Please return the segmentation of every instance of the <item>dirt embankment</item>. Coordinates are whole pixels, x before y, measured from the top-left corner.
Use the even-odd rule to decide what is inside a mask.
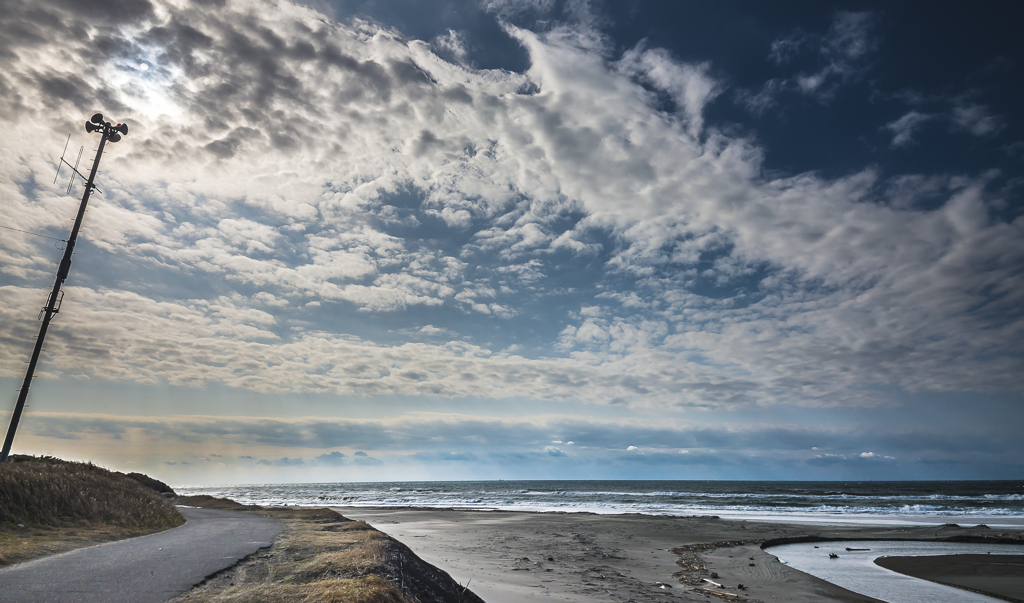
[[[312,509],[289,507],[267,508],[241,505],[233,501],[208,497],[181,497],[178,504],[247,511],[281,519],[288,527],[272,546],[257,553],[172,600],[176,603],[221,603],[243,601],[303,601],[361,603],[484,603],[465,585],[461,585],[445,572],[423,561],[402,543],[360,521],[351,520],[330,509]]]

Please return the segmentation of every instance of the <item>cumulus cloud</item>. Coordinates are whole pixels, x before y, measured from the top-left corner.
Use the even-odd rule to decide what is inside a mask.
[[[547,446],[544,450],[549,456],[556,457],[564,457],[568,455],[564,452],[559,448],[555,446]]]
[[[824,466],[844,464],[843,465],[862,463],[888,463],[895,462],[896,458],[892,456],[877,454],[873,452],[863,452],[859,454],[836,454],[828,453],[816,455],[806,461],[810,465]]]
[[[5,124],[0,219],[15,228],[59,235],[76,202],[41,185],[52,166],[34,141],[79,128],[78,118],[99,108],[131,123],[131,135],[103,159],[104,196],[96,198],[87,219],[88,254],[80,247],[63,311],[48,341],[49,364],[39,376],[202,387],[212,383],[255,391],[498,399],[575,400],[675,409],[790,403],[812,406],[874,405],[892,401],[890,392],[1024,391],[1020,273],[1024,222],[1000,217],[1001,192],[990,190],[986,175],[891,180],[870,169],[837,177],[765,174],[757,143],[707,124],[705,109],[723,89],[709,64],[685,62],[661,49],[638,46],[612,57],[585,23],[538,32],[506,27],[531,58],[525,73],[476,69],[436,54],[440,44],[408,39],[379,24],[356,20],[338,24],[305,5],[259,0],[234,0],[213,4],[138,3],[117,23],[80,5],[43,4],[46,19],[33,17],[36,4],[10,3],[11,23],[30,23],[36,35],[5,36],[3,85],[19,93],[3,96]],[[55,254],[16,232],[0,241],[0,375],[19,376]],[[827,34],[797,37],[773,50],[781,65],[792,52],[808,52],[825,67],[786,77],[818,96],[862,73],[874,51],[870,15],[841,13]],[[999,129],[984,106],[963,105],[962,127],[981,136]],[[892,199],[938,199],[928,211]],[[415,332],[431,339],[416,343],[391,334]],[[515,337],[529,334],[533,347],[512,347]],[[517,3],[494,3],[494,11],[522,10]]]
[[[662,91],[669,96],[686,125],[688,133],[692,136],[698,136],[703,128],[702,113],[706,105],[720,93],[720,87],[717,81],[707,74],[710,66],[707,62],[695,65],[678,62],[662,49],[646,49],[643,44],[624,53],[618,67],[625,73],[648,82],[657,90]]]
[[[445,35],[436,37],[433,41],[433,47],[436,49],[439,56],[448,56],[453,62],[460,63],[465,63],[467,58],[468,52],[465,36],[462,32],[459,32],[449,29]]]
[[[884,455],[877,454],[873,452],[863,452],[857,456],[858,458],[866,460],[870,460],[891,461],[896,460],[895,457]]]
[[[322,454],[314,458],[314,462],[324,465],[331,466],[340,466],[345,464],[348,456],[338,451],[333,451],[329,453]]]

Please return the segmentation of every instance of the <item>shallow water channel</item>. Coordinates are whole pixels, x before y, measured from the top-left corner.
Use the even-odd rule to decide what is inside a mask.
[[[765,550],[779,558],[782,563],[852,591],[891,603],[992,603],[999,599],[899,574],[876,565],[874,559],[884,556],[916,556],[970,554],[1024,554],[1024,545],[1001,545],[907,541],[843,541],[790,544],[771,547]],[[847,551],[846,547],[871,549],[867,551]],[[830,559],[829,553],[838,553],[839,559]]]

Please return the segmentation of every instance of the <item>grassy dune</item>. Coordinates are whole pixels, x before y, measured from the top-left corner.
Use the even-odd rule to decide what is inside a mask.
[[[160,487],[171,490],[160,482],[139,474],[128,475],[112,472],[88,463],[70,462],[48,457],[30,457],[16,456],[9,462],[0,464],[0,566],[101,541],[114,540],[164,530],[184,523],[184,519],[170,502],[158,493]]]

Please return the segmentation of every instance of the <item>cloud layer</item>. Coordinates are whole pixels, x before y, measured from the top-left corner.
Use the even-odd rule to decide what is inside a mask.
[[[205,479],[231,479],[232,471],[254,474],[285,468],[315,477],[319,471],[361,472],[365,467],[391,478],[426,470],[449,478],[498,471],[503,475],[598,473],[634,477],[676,475],[741,479],[776,478],[797,473],[821,478],[866,477],[884,470],[889,477],[901,478],[942,475],[933,466],[951,466],[963,471],[976,470],[1011,450],[1019,456],[1021,447],[1010,432],[990,433],[929,427],[805,426],[790,424],[727,425],[674,420],[653,429],[647,420],[606,421],[554,415],[531,416],[518,419],[496,419],[454,414],[412,413],[395,419],[362,420],[303,417],[290,419],[181,416],[172,418],[126,417],[97,414],[35,413],[25,435],[41,446],[72,449],[87,442],[90,448],[166,472],[179,465],[183,467],[179,480],[199,481],[205,478],[190,472],[197,465],[221,469]],[[1010,463],[995,475],[1009,476],[1020,470],[1020,463]],[[948,441],[937,449],[934,442]]]
[[[251,391],[425,396],[439,398],[570,400],[679,411],[769,405],[861,407],[895,403],[902,395],[925,392],[1022,393],[1024,221],[1005,215],[1006,192],[991,186],[994,173],[892,176],[870,166],[838,177],[768,171],[757,139],[706,119],[707,108],[728,96],[762,111],[788,94],[805,94],[827,103],[868,68],[878,48],[872,14],[838,13],[828,33],[796,32],[778,39],[765,54],[780,67],[805,58],[790,78],[770,83],[756,96],[732,90],[709,62],[686,62],[645,43],[619,51],[583,16],[535,31],[504,22],[504,32],[529,53],[525,72],[473,69],[457,31],[432,43],[406,38],[382,24],[356,19],[339,23],[310,8],[282,1],[236,0],[201,5],[125,0],[116,11],[82,3],[12,3],[2,20],[0,99],[7,132],[0,157],[0,220],[5,226],[60,237],[76,202],[48,184],[50,148],[64,131],[84,145],[78,121],[97,110],[130,124],[131,135],[109,149],[69,284],[64,308],[49,339],[43,376],[202,387],[215,382]],[[0,246],[0,376],[18,378],[57,252],[30,235],[6,230]],[[980,103],[962,100],[942,119],[979,138],[999,132],[1005,121]],[[893,147],[907,147],[931,115],[913,111],[877,126],[891,131]],[[553,459],[570,453],[564,445],[537,449]],[[501,2],[490,8],[510,19],[517,7]]]

